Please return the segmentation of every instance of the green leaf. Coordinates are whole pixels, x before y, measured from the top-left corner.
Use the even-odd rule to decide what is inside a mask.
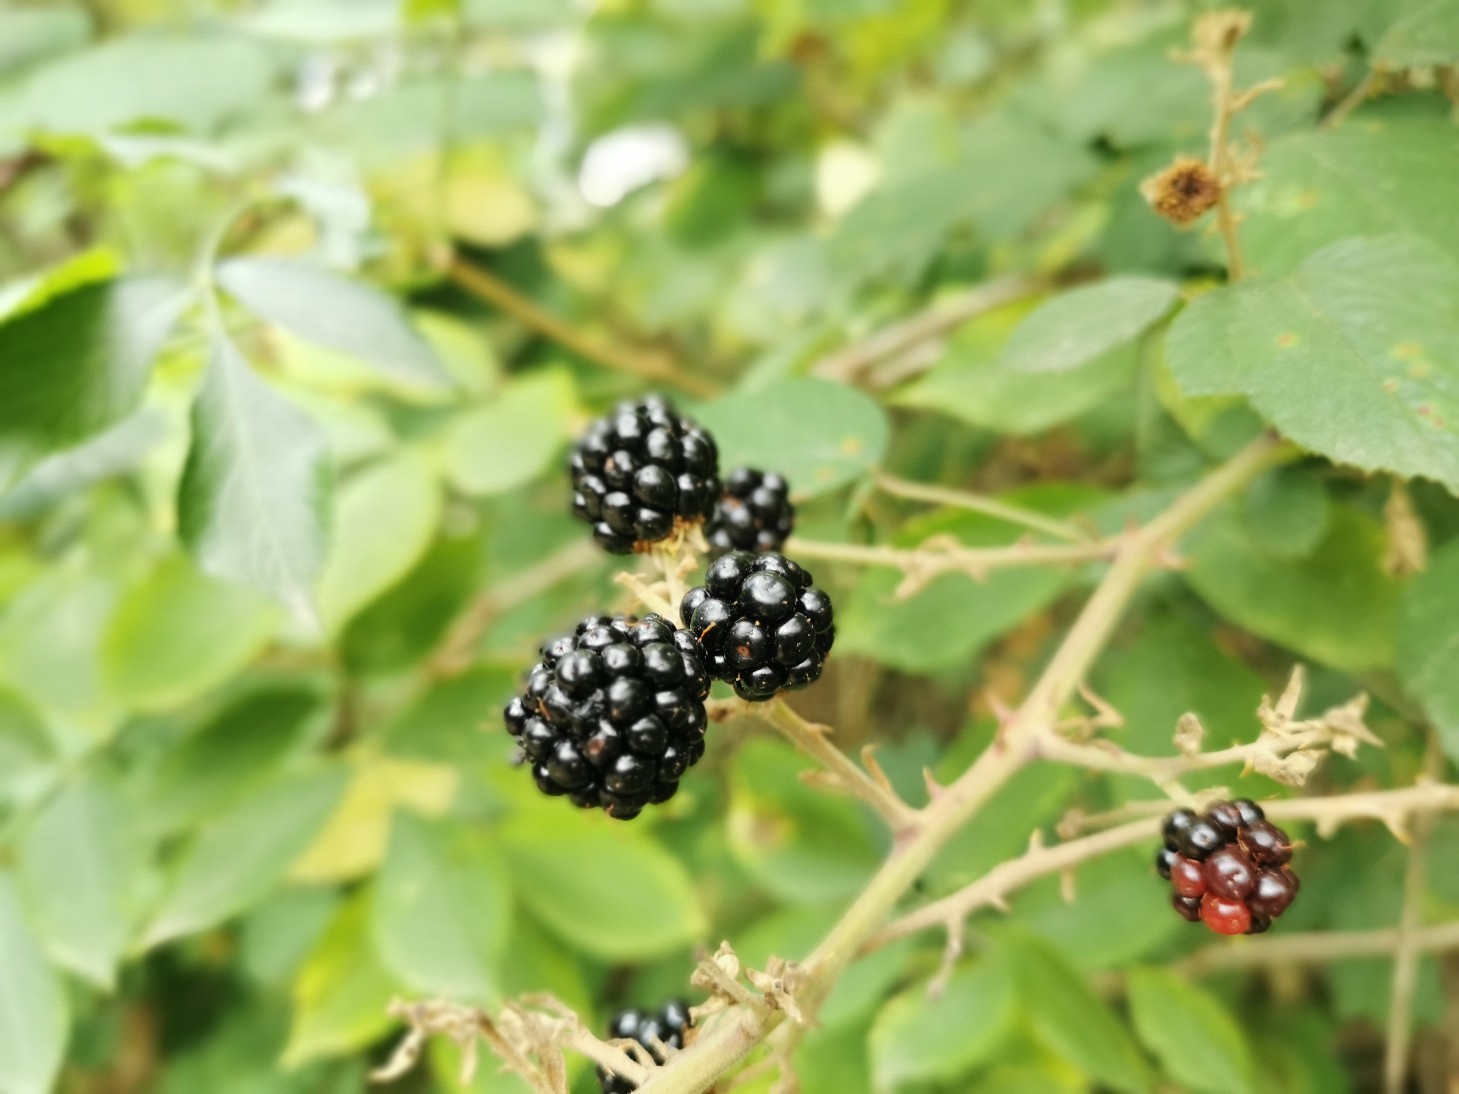
[[[1125,1091],[1144,1091],[1150,1088],[1147,1066],[1127,1031],[1085,982],[1051,945],[1020,930],[999,931],[1006,959],[1012,967],[1024,1009],[1038,1038],[1057,1054],[1080,1069],[1099,1084]]]
[[[1005,963],[993,957],[957,969],[938,998],[930,998],[926,983],[917,983],[890,1000],[877,1016],[870,1033],[869,1042],[876,1091],[899,1091],[907,1084],[922,1082],[951,1083],[992,1059],[1012,1033],[1017,1009],[1013,980]]]
[[[82,9],[57,5],[52,8],[8,9],[0,12],[0,73],[5,73],[49,56],[75,47],[85,41],[91,29],[89,16]]]
[[[452,823],[428,824],[401,810],[394,818],[387,857],[375,883],[373,930],[377,948],[385,965],[405,984],[420,991],[481,1004],[496,1003],[500,990],[500,969],[510,924],[511,896],[507,871],[498,853],[474,831]]]
[[[1381,526],[1352,508],[1334,508],[1326,535],[1308,557],[1296,560],[1267,558],[1253,551],[1231,521],[1224,521],[1211,528],[1196,547],[1187,579],[1206,601],[1223,616],[1250,631],[1331,666],[1352,671],[1383,667],[1391,663],[1398,602],[1398,585],[1381,570],[1384,542]]]
[[[52,959],[105,991],[113,988],[116,966],[131,931],[132,911],[129,895],[132,856],[126,842],[128,818],[115,794],[103,784],[90,780],[71,784],[54,797],[27,828],[19,843],[17,860],[18,882]]]
[[[398,987],[375,953],[370,940],[369,890],[355,895],[334,919],[300,971],[293,988],[293,1023],[281,1064],[290,1069],[316,1058],[353,1053],[381,1036],[394,1023],[386,1010]]]
[[[1272,469],[1252,482],[1241,499],[1241,518],[1246,537],[1266,555],[1281,558],[1297,558],[1308,554],[1320,541],[1327,527],[1330,507],[1324,483],[1310,468],[1286,466]]]
[[[1025,373],[1066,372],[1090,363],[1108,352],[1138,337],[1165,316],[1179,299],[1179,288],[1168,281],[1139,277],[1114,277],[1090,286],[1073,289],[1044,303],[1018,326],[1003,349],[1003,366]]]
[[[277,608],[254,591],[206,577],[183,555],[169,557],[123,596],[103,638],[103,665],[110,688],[123,701],[139,709],[175,706],[223,683],[257,655],[272,636],[278,617]]]
[[[40,307],[0,325],[0,491],[9,486],[30,463],[52,452],[78,444],[129,415],[140,404],[154,360],[187,300],[174,282],[159,278],[130,278],[88,285],[50,300]]]
[[[1385,31],[1373,48],[1369,63],[1381,68],[1429,68],[1453,64],[1459,61],[1459,9],[1449,0],[1420,0]]]
[[[708,925],[684,866],[657,843],[629,831],[618,822],[568,811],[560,801],[522,813],[501,831],[501,841],[515,877],[531,880],[517,893],[521,901],[555,934],[581,951],[614,962],[634,961],[671,953],[702,939]]]
[[[469,494],[498,494],[529,483],[551,464],[567,438],[577,404],[571,376],[562,369],[549,369],[513,381],[489,402],[465,414],[454,424],[445,442],[444,461],[449,478],[457,488]]]
[[[849,898],[859,892],[880,861],[880,849],[873,840],[864,813],[850,799],[831,797],[804,784],[799,776],[814,766],[786,743],[768,737],[748,741],[734,754],[730,775],[730,805],[727,823],[730,849],[741,866],[767,890],[785,902],[816,903]]]
[[[1028,312],[1027,304],[1014,304],[984,315],[963,326],[949,339],[941,360],[924,376],[894,393],[892,403],[930,410],[1000,434],[1025,435],[1038,433],[1078,417],[1122,390],[1133,393],[1137,361],[1131,346],[1120,347],[1067,374],[1031,374],[1004,367],[1003,354],[1015,327]]]
[[[196,131],[210,130],[226,118],[249,109],[265,99],[273,75],[269,57],[254,43],[242,37],[139,35],[112,40],[35,70],[20,87],[18,96],[0,116],[0,131],[96,134],[130,123],[168,121]]]
[[[1459,663],[1459,628],[1454,625],[1459,616],[1459,540],[1451,541],[1431,555],[1428,569],[1412,579],[1404,590],[1398,617],[1395,663],[1404,688],[1423,705],[1442,741],[1448,756],[1459,763],[1459,674],[1454,670]]]
[[[1414,239],[1390,237],[1344,241],[1325,248],[1282,281],[1229,286],[1200,297],[1173,323],[1168,344],[1169,365],[1181,388],[1190,395],[1246,395],[1260,414],[1292,440],[1335,461],[1369,470],[1432,478],[1459,492],[1459,305],[1459,262]]]
[[[44,718],[24,697],[4,686],[0,686],[0,803],[4,801],[26,777],[55,758],[56,750]]]
[[[344,772],[335,767],[286,775],[249,795],[203,828],[182,855],[144,940],[150,946],[216,925],[257,901],[281,878],[293,860],[306,849],[341,796],[345,783]]]
[[[257,378],[229,336],[219,332],[192,414],[193,437],[180,487],[178,513],[180,535],[205,572],[262,590],[280,599],[299,619],[314,619],[312,584],[323,563],[330,485],[326,438],[312,420]]]
[[[315,264],[278,258],[235,258],[220,265],[216,275],[221,286],[255,314],[303,338],[367,362],[391,378],[413,384],[444,385],[448,377],[433,348],[411,324],[401,304],[393,297],[363,283],[343,277]]]
[[[67,1002],[60,979],[48,965],[40,947],[25,922],[13,882],[8,874],[0,871],[0,966],[5,972],[0,978],[0,1090],[7,1094],[49,1094],[61,1065],[69,1023]]]
[[[726,470],[741,464],[779,473],[787,477],[795,497],[803,499],[850,483],[881,463],[889,441],[889,425],[884,411],[873,399],[856,389],[819,380],[794,379],[781,381],[751,393],[727,397],[696,409],[695,415],[714,435],[719,447],[721,467]]]
[[[1168,970],[1136,967],[1126,974],[1132,1018],[1140,1039],[1158,1057],[1167,1075],[1184,1088],[1216,1094],[1240,1094],[1253,1089],[1253,1064],[1250,1047],[1242,1031],[1230,1012],[1212,995]]]
[[[1243,249],[1253,272],[1272,279],[1293,272],[1319,248],[1350,237],[1402,233],[1421,238],[1459,259],[1459,212],[1452,199],[1452,183],[1459,171],[1459,130],[1439,118],[1396,116],[1370,119],[1359,115],[1335,130],[1308,130],[1274,143],[1262,155],[1261,178],[1238,191],[1238,205],[1245,215],[1241,228]],[[1391,270],[1385,265],[1385,278],[1372,278],[1373,287],[1380,288]]]
[[[137,817],[149,832],[171,833],[197,824],[231,806],[241,793],[272,775],[287,757],[313,736],[323,736],[326,711],[318,692],[295,684],[278,683],[242,693],[168,753],[147,790],[144,806]]]
[[[443,501],[433,465],[422,453],[407,448],[349,478],[337,492],[330,551],[319,585],[319,611],[327,632],[336,632],[349,618],[408,573],[431,544],[440,519]]]
[[[164,414],[155,408],[144,406],[141,410],[77,446],[49,456],[32,465],[14,486],[0,496],[0,520],[24,519],[100,481],[125,474],[135,469],[168,432],[168,423]]]

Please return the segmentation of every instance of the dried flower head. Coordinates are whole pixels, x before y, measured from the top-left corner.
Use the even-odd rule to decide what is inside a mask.
[[[1192,41],[1197,55],[1216,56],[1230,53],[1241,38],[1245,36],[1252,24],[1252,12],[1228,9],[1209,12],[1197,19],[1192,29]]]
[[[1205,162],[1187,157],[1176,158],[1173,164],[1141,183],[1141,193],[1159,215],[1179,226],[1190,225],[1219,202],[1222,191],[1221,183],[1216,174]]]

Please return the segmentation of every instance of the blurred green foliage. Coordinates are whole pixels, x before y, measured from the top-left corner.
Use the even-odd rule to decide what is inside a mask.
[[[390,998],[434,994],[490,1006],[521,992],[551,992],[600,1026],[613,1009],[682,993],[697,949],[730,937],[749,963],[807,953],[889,849],[874,816],[800,782],[804,761],[751,723],[713,729],[708,757],[672,802],[627,826],[540,798],[512,757],[496,713],[542,637],[625,599],[567,511],[561,453],[588,416],[643,385],[481,301],[442,272],[448,245],[592,344],[676,366],[726,457],[788,474],[808,538],[1005,545],[1019,534],[993,519],[878,494],[872,472],[982,491],[1111,533],[1143,518],[1267,422],[1312,454],[1263,478],[1190,541],[1188,568],[1155,578],[1090,681],[1127,717],[1119,740],[1138,752],[1167,753],[1176,717],[1194,709],[1220,744],[1253,736],[1255,706],[1299,658],[1313,665],[1313,704],[1371,689],[1385,749],[1322,768],[1319,789],[1404,784],[1421,770],[1426,722],[1459,761],[1459,242],[1456,8],[1443,0],[1257,0],[1237,79],[1283,79],[1236,124],[1259,140],[1261,177],[1236,195],[1250,279],[1231,287],[1214,233],[1174,230],[1147,209],[1137,182],[1179,154],[1203,156],[1211,108],[1202,74],[1170,59],[1202,5],[1171,0],[598,0],[89,1],[0,6],[0,1091],[351,1092],[390,1048]],[[804,1093],[1181,1089],[1324,1093],[1369,1085],[1388,997],[1389,963],[1353,960],[1278,981],[1231,972],[1192,982],[1163,967],[1205,940],[1170,914],[1143,852],[1086,864],[1069,901],[1055,879],[1016,894],[1010,915],[981,917],[941,998],[927,997],[941,939],[905,940],[850,970],[797,1055]],[[818,564],[843,626],[832,670],[805,702],[850,748],[873,741],[898,788],[920,801],[922,767],[953,778],[992,738],[985,693],[1016,699],[1095,576],[1092,568],[945,575],[901,600],[895,571]],[[1072,807],[1096,812],[1154,792],[1135,780],[1028,767],[948,846],[918,888],[942,894],[1020,852]],[[1387,927],[1397,918],[1404,854],[1383,828],[1364,824],[1303,849],[1304,893],[1281,930]],[[1028,291],[856,371],[834,355],[910,314],[949,308],[994,278],[1026,279]],[[398,1089],[458,1091],[455,1050],[437,1044]],[[1434,959],[1423,960],[1416,1012],[1431,1024],[1447,1004]],[[1319,122],[1376,65],[1375,96],[1334,129]],[[1426,914],[1459,914],[1453,871],[1435,869]],[[471,1091],[525,1089],[484,1065]]]

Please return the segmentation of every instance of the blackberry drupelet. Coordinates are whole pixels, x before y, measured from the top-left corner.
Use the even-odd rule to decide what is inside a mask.
[[[707,716],[704,703],[711,686],[702,651],[690,636],[652,613],[640,621],[631,616],[592,616],[580,622],[573,634],[545,641],[540,648],[541,661],[530,670],[525,691],[505,705],[504,718],[539,789],[549,795],[565,795],[582,808],[600,807],[616,819],[631,819],[649,804],[660,804],[673,796],[683,773],[703,756]]]
[[[707,537],[713,551],[744,550],[754,552],[780,550],[793,530],[795,511],[789,499],[789,487],[785,479],[778,474],[741,467],[730,472],[724,481],[724,491],[707,526]]]
[[[1171,884],[1173,908],[1188,921],[1201,921],[1211,930],[1225,935],[1263,933],[1287,910],[1298,892],[1299,880],[1290,867],[1291,843],[1285,832],[1266,821],[1261,808],[1247,799],[1213,804],[1203,816],[1181,809],[1167,816],[1163,826],[1163,845],[1156,858],[1157,873]]]
[[[704,650],[706,668],[712,677],[731,683],[739,697],[751,701],[767,701],[782,689],[796,690],[812,684],[819,676],[835,637],[831,599],[813,583],[811,574],[779,553],[726,553],[707,568],[704,585],[689,590],[681,604],[681,619]]]
[[[671,1001],[655,1012],[625,1011],[615,1017],[609,1027],[609,1039],[631,1039],[642,1045],[658,1064],[666,1063],[665,1056],[654,1045],[655,1040],[674,1049],[683,1049],[686,1035],[692,1024],[687,1005],[681,1001]],[[637,1087],[628,1080],[612,1074],[600,1067],[597,1074],[603,1094],[631,1094]]]
[[[717,447],[708,432],[678,413],[663,396],[653,395],[619,404],[612,413],[593,422],[574,447],[569,463],[573,492],[572,509],[575,516],[591,525],[596,542],[612,553],[625,554],[668,537],[679,523],[697,524],[711,516],[720,495]]]

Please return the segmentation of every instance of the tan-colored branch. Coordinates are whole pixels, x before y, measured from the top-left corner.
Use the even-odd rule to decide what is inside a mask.
[[[437,264],[444,274],[467,292],[499,308],[529,328],[583,357],[607,368],[657,383],[666,384],[698,397],[711,397],[719,393],[718,385],[689,370],[678,367],[672,360],[660,354],[628,350],[583,333],[523,295],[488,271],[453,254],[440,257]]]
[[[816,760],[823,767],[833,789],[862,798],[882,816],[894,833],[906,830],[915,825],[917,811],[900,798],[879,768],[874,766],[869,770],[856,763],[829,740],[830,727],[808,721],[780,698],[767,703],[749,705],[748,712],[758,715],[781,733],[799,750]],[[827,785],[824,780],[818,780],[820,785]]]
[[[1330,130],[1339,127],[1348,116],[1370,97],[1380,81],[1377,69],[1370,68],[1362,78],[1322,121],[1322,128]]]
[[[797,536],[790,539],[785,546],[786,553],[798,559],[815,559],[859,565],[882,566],[901,570],[906,576],[896,592],[898,599],[914,595],[937,577],[947,573],[965,573],[980,582],[991,572],[999,569],[1073,565],[1112,560],[1120,549],[1117,541],[1053,544],[1020,542],[1006,547],[973,548],[963,546],[951,537],[935,537],[914,548],[874,545],[831,543],[805,539]]]
[[[1170,809],[1169,803],[1150,803],[1158,813],[1104,831],[1051,846],[1035,846],[1023,856],[1000,864],[968,886],[896,919],[872,938],[865,949],[874,949],[921,930],[960,924],[967,916],[984,907],[1000,906],[1010,893],[1036,879],[1066,870],[1083,862],[1123,848],[1144,843],[1152,845],[1158,839],[1160,815]],[[1304,820],[1314,822],[1325,835],[1341,824],[1360,819],[1379,819],[1401,831],[1404,817],[1459,810],[1459,786],[1427,783],[1397,790],[1314,798],[1274,801],[1263,805],[1269,817],[1278,820]]]
[[[1274,934],[1245,940],[1239,945],[1212,945],[1175,964],[1174,969],[1189,974],[1198,974],[1229,969],[1292,964],[1325,964],[1336,960],[1391,955],[1406,941],[1399,927],[1361,931],[1308,932],[1283,936]],[[1417,953],[1431,953],[1459,949],[1459,921],[1417,929],[1407,938]]]
[[[880,490],[898,497],[976,512],[1074,543],[1089,543],[1095,538],[1089,531],[1072,522],[1058,519],[986,495],[905,480],[883,472],[877,472],[873,479]]]
[[[923,311],[880,330],[862,340],[824,357],[812,367],[812,375],[846,383],[856,383],[873,366],[882,361],[897,357],[918,346],[953,330],[974,318],[1010,303],[1046,290],[1053,284],[1049,279],[1016,275],[1001,278],[979,285],[956,296],[935,302]]]
[[[903,832],[886,862],[802,966],[803,979],[798,1004],[810,1016],[843,970],[923,873],[946,842],[1035,754],[1031,746],[1041,728],[1055,724],[1060,708],[1072,697],[1144,579],[1181,535],[1242,488],[1258,473],[1291,456],[1291,449],[1270,436],[1253,443],[1180,497],[1160,517],[1121,541],[1114,562],[1028,696],[1003,727],[1000,736],[953,785],[936,790],[930,804],[918,813],[915,827]],[[702,1094],[741,1061],[779,1025],[783,1013],[732,1006],[704,1026],[695,1042],[640,1088],[647,1094]]]

